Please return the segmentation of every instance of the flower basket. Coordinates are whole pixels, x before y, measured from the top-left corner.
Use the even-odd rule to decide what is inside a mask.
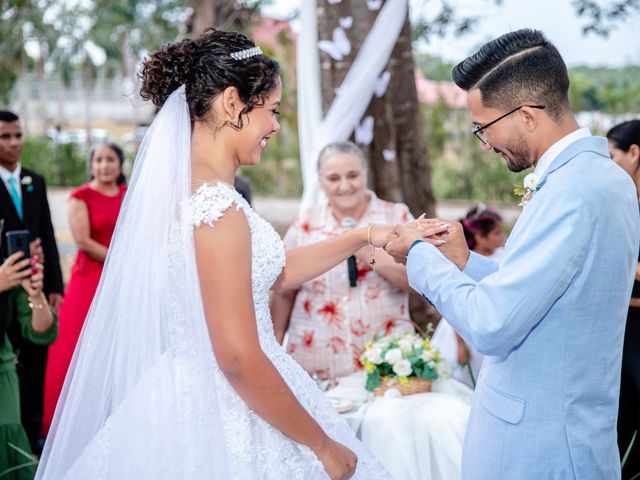
[[[387,378],[382,379],[380,386],[374,389],[373,392],[375,396],[383,396],[386,391],[392,388],[397,389],[403,397],[404,396],[419,393],[426,393],[431,391],[432,381],[417,377],[409,377],[408,383],[404,384],[399,382],[398,378]]]
[[[365,344],[365,350],[360,358],[360,362],[367,373],[366,389],[378,396],[384,395],[387,390],[395,388],[403,395],[409,395],[415,393],[422,393],[431,391],[432,381],[448,374],[448,365],[437,350],[432,347],[428,335],[412,333],[394,333],[377,338]]]

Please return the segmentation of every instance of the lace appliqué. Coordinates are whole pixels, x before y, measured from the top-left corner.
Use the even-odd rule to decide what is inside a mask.
[[[380,464],[355,438],[354,433],[316,386],[310,377],[284,350],[275,338],[269,307],[269,291],[285,266],[285,249],[280,237],[270,224],[260,217],[234,188],[224,183],[218,183],[213,185],[203,184],[192,196],[189,202],[189,211],[182,213],[193,228],[201,228],[205,224],[215,228],[216,221],[223,216],[225,211],[234,205],[245,213],[250,228],[252,252],[252,288],[258,334],[262,349],[272,362],[302,405],[310,412],[328,435],[355,450],[359,458],[356,479],[389,479],[388,475]],[[250,410],[227,381],[221,371],[216,366],[215,371],[216,394],[221,410],[220,415],[230,459],[231,476],[235,479],[257,478],[279,480],[285,478],[289,480],[328,479],[320,461],[310,449],[291,440]]]

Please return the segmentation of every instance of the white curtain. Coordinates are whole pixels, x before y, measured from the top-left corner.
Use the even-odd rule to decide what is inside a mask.
[[[326,115],[322,117],[316,13],[316,0],[304,0],[302,4],[301,17],[301,30],[297,51],[299,135],[304,192],[300,208],[301,212],[321,199],[316,168],[317,156],[322,147],[331,142],[347,140],[360,121],[372,98],[378,78],[387,64],[403,25],[407,14],[408,4],[407,0],[388,0],[381,10]]]

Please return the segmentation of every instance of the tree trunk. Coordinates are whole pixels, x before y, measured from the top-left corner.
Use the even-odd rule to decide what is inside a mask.
[[[379,98],[374,97],[364,116],[371,115],[374,119],[374,137],[371,145],[360,145],[369,160],[370,168],[369,178],[370,186],[380,198],[390,201],[405,203],[416,217],[423,213],[431,217],[435,216],[435,200],[431,184],[431,171],[424,138],[425,134],[417,96],[414,73],[415,68],[412,51],[410,21],[407,17],[386,69],[390,74],[390,80],[385,94]],[[334,6],[327,0],[318,0],[318,40],[331,40],[340,18],[353,17],[352,28],[345,30],[352,47],[351,53],[341,61],[335,61],[326,53],[320,52],[320,63],[323,107],[325,114],[334,98],[336,89],[340,86],[376,19],[378,11],[371,12],[363,0],[344,0]],[[434,309],[416,295],[412,295],[411,302],[412,318],[422,324],[433,321],[438,317]]]
[[[420,113],[414,77],[415,67],[412,54],[410,25],[408,15],[386,69],[391,75],[386,94],[382,97],[373,99],[365,116],[370,115],[374,116],[374,139],[370,145],[362,147],[369,159],[371,168],[370,175],[371,186],[381,198],[407,204],[415,216],[424,212],[431,216],[435,215],[435,201],[431,185],[431,174],[424,137],[423,123]],[[327,0],[318,0],[318,38],[330,40],[340,18],[353,17],[353,25],[346,32],[352,46],[352,52],[341,61],[335,61],[326,53],[320,52],[323,110],[327,112],[335,95],[335,90],[340,86],[373,24],[379,12],[371,12],[362,0],[345,0],[333,6]],[[385,149],[388,159],[383,158]]]
[[[187,22],[187,35],[191,37],[196,37],[208,27],[213,27],[225,30],[242,30],[255,12],[255,9],[245,8],[238,5],[238,2],[230,0],[190,0],[189,3],[193,11],[192,15]]]

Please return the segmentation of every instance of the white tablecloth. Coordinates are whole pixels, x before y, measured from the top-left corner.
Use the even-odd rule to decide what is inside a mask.
[[[455,480],[461,477],[460,469],[464,434],[470,409],[472,390],[454,379],[434,381],[432,392],[401,397],[396,390],[388,391],[384,397],[374,397],[364,389],[365,373],[359,372],[339,380],[338,386],[326,393],[329,397],[352,400],[355,408],[343,415],[357,435],[380,460],[396,480]]]

